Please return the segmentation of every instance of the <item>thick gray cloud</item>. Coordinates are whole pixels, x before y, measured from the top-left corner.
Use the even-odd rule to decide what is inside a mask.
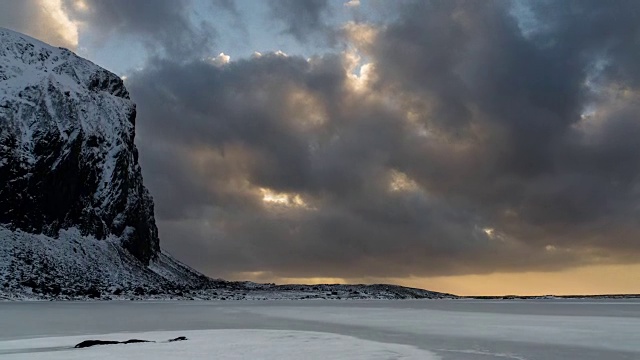
[[[552,270],[584,264],[636,261],[640,248],[640,146],[638,38],[640,31],[636,2],[533,2],[529,8],[536,25],[527,29],[505,1],[434,1],[403,3],[393,21],[383,26],[353,25],[371,31],[368,36],[351,36],[374,68],[365,91],[355,86],[345,57],[329,54],[311,59],[271,54],[219,66],[199,61],[186,64],[158,60],[128,80],[128,86],[139,107],[139,144],[146,181],[155,195],[163,244],[174,254],[210,274],[222,276],[237,272],[268,271],[278,276],[364,277],[478,273],[497,271]],[[288,29],[296,37],[309,32],[293,25]]]
[[[84,0],[85,8],[64,0],[65,15],[109,39],[138,39],[162,56],[151,56],[144,69],[129,76],[126,83],[138,107],[137,135],[145,180],[155,198],[162,245],[183,260],[214,277],[262,271],[281,277],[393,277],[558,269],[587,264],[636,262],[640,253],[640,36],[640,5],[635,1],[538,1],[524,2],[484,1],[410,1],[374,4],[378,23],[367,23],[365,10],[339,34],[328,24],[333,10],[327,1],[269,1],[270,16],[300,43],[341,40],[353,54],[329,53],[311,59],[272,53],[227,63],[200,60],[211,53],[216,34],[211,23],[196,23],[194,1],[110,1]],[[40,1],[1,1],[0,24],[60,45],[74,46],[72,24],[43,13]],[[208,2],[240,20],[242,8],[227,0]]]
[[[412,160],[400,166],[426,186],[482,205],[484,215],[490,215],[490,221],[512,227],[511,234],[532,243],[573,246],[589,239],[589,245],[608,248],[626,244],[637,235],[632,218],[638,214],[638,188],[639,162],[633,154],[638,151],[637,132],[637,85],[630,74],[637,74],[638,63],[634,44],[638,44],[638,5],[634,2],[620,2],[612,6],[599,2],[533,2],[532,12],[540,21],[540,28],[525,37],[519,30],[516,20],[508,15],[507,2],[432,2],[408,6],[401,22],[391,25],[370,50],[378,61],[382,86],[392,87],[427,100],[432,110],[421,119],[425,127],[440,131],[454,142],[470,144],[474,161],[466,156],[440,163],[433,161],[430,167],[415,167]],[[613,101],[611,96],[621,96],[621,91],[633,94],[628,100]],[[587,119],[583,118],[590,105],[599,109]],[[507,221],[502,217],[505,212],[518,215]],[[616,234],[625,227],[627,236]],[[408,153],[401,161],[412,159]],[[463,177],[463,181],[449,181]]]
[[[158,51],[173,58],[183,59],[210,53],[215,39],[216,32],[212,24],[206,22],[194,23],[192,16],[194,9],[192,0],[155,0],[151,3],[144,1],[120,0],[107,1],[95,0],[83,0],[81,7],[75,0],[64,0],[65,9],[72,19],[80,21],[105,39],[113,37],[132,37],[143,42],[151,51]],[[227,9],[233,9],[233,4],[227,1],[216,1],[211,3]]]

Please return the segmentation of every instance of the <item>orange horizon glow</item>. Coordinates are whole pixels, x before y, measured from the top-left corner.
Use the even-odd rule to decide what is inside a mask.
[[[271,276],[267,273],[258,272],[250,273],[241,273],[232,275],[228,280],[243,280],[259,282],[267,282],[279,284],[362,284],[386,283],[466,296],[491,296],[512,295],[531,296],[554,295],[597,295],[620,294],[640,294],[640,263],[632,265],[601,265],[589,266],[553,272],[498,273],[479,275],[465,275],[426,277],[386,278],[353,278],[317,277],[299,278]]]

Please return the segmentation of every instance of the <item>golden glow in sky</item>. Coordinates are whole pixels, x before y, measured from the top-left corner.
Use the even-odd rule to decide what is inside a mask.
[[[48,14],[50,18],[50,22],[46,21],[33,25],[41,27],[45,26],[53,28],[54,34],[47,33],[52,29],[38,29],[40,33],[44,36],[43,40],[47,41],[47,38],[54,37],[59,37],[65,42],[60,46],[67,46],[75,49],[78,44],[78,27],[76,23],[70,20],[67,14],[63,11],[62,0],[41,0],[41,7],[44,14]],[[82,1],[76,1],[76,5],[81,9],[86,9],[86,4]]]
[[[317,277],[305,278],[279,277],[267,272],[258,272],[235,274],[233,280],[249,280],[261,282],[273,282],[281,284],[301,284],[390,283],[465,296],[518,295],[586,295],[640,293],[640,265],[600,265],[583,267],[555,272],[500,273],[481,275],[393,278],[333,278]]]
[[[307,204],[299,194],[291,193],[279,193],[274,191],[267,188],[259,188],[260,192],[262,195],[262,201],[267,205],[277,205],[286,207],[297,208],[308,208]]]

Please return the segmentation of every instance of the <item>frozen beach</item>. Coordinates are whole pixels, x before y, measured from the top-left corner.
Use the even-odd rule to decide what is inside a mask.
[[[220,359],[513,359],[527,360],[570,359],[640,359],[640,300],[521,300],[515,301],[451,300],[421,300],[417,301],[342,301],[134,302],[0,302],[0,357],[8,359],[153,359],[176,358],[205,359],[215,354]],[[84,349],[73,349],[74,345],[86,339],[125,340],[133,338],[158,341],[154,343],[100,346]],[[169,343],[164,341],[179,336],[188,336],[188,341]]]

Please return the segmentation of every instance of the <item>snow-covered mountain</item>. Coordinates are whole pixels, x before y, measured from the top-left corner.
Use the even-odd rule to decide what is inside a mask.
[[[153,202],[143,183],[134,142],[136,109],[119,77],[76,55],[68,50],[49,46],[32,38],[7,30],[0,30],[0,197],[0,222],[9,228],[56,236],[61,229],[76,228],[83,234],[103,239],[111,235],[118,237],[129,252],[145,264],[157,256],[159,249],[158,236],[153,213]]]
[[[0,28],[0,292],[50,294],[85,294],[94,296],[109,289],[112,293],[129,292],[140,294],[199,287],[210,280],[160,252],[152,199],[144,185],[134,142],[136,107],[119,77],[63,48],[56,48],[24,35]]]
[[[152,199],[144,185],[134,142],[136,109],[121,79],[114,74],[62,48],[56,48],[22,34],[0,28],[0,299],[39,299],[136,298],[264,299],[337,298],[438,298],[450,295],[389,285],[281,285],[232,282],[211,279],[187,267],[160,250]]]

